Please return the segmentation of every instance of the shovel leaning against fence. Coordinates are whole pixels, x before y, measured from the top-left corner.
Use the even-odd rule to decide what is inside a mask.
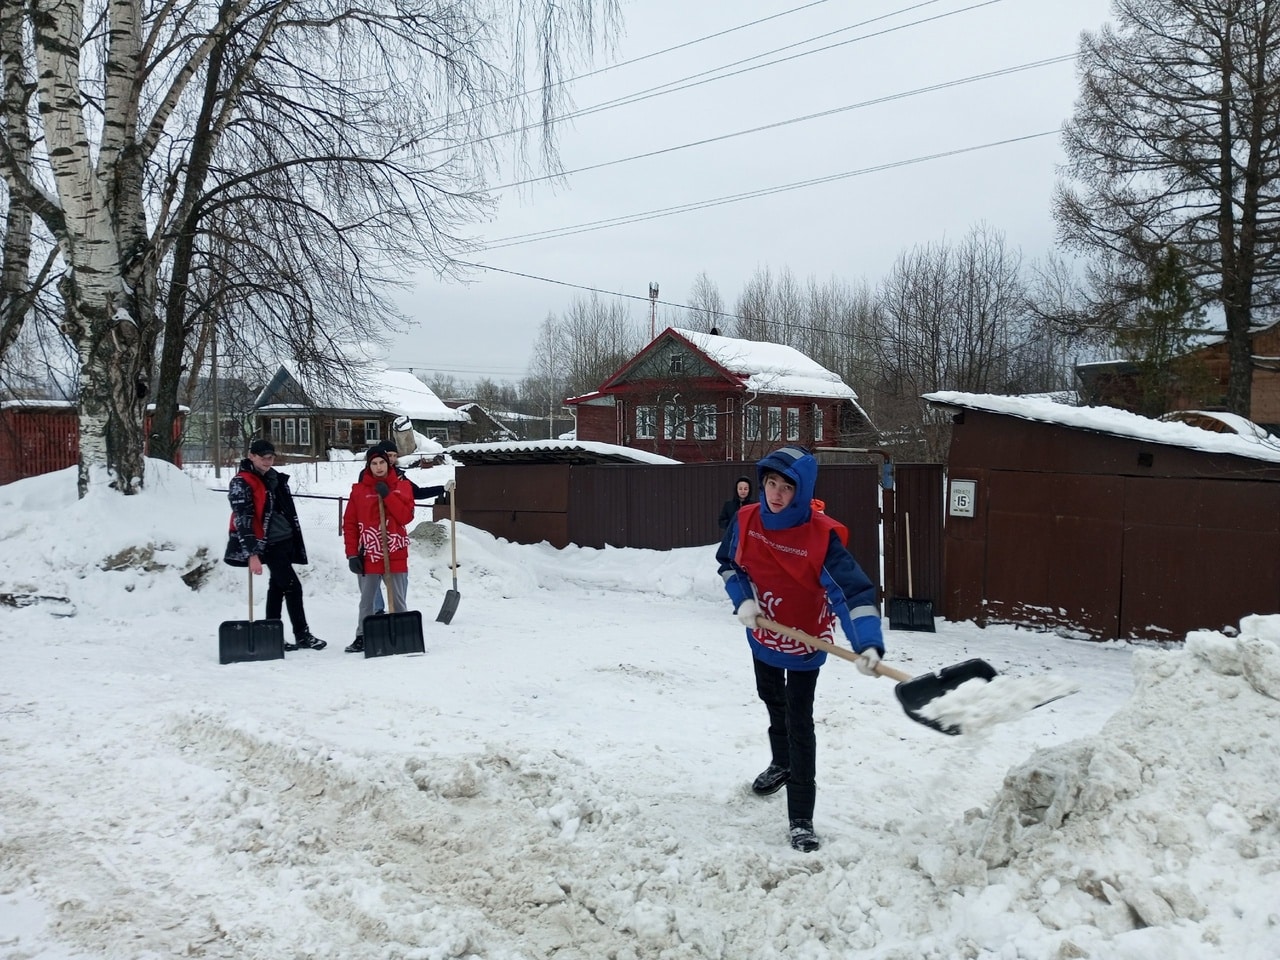
[[[449,624],[457,610],[460,600],[457,577],[456,524],[456,480],[454,489],[449,491],[450,515],[450,533],[451,555],[452,588],[447,592],[440,611],[436,619],[439,623]]]
[[[896,630],[935,632],[934,612],[932,602],[926,599],[916,599],[914,593],[912,563],[910,514],[905,512],[906,538],[906,559],[908,595],[906,598],[896,597],[888,601],[888,615],[890,628]]]

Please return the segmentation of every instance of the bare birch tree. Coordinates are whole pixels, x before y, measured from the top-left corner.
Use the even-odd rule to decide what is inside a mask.
[[[463,227],[485,203],[484,175],[494,160],[490,136],[526,113],[525,98],[503,96],[536,77],[538,122],[515,128],[539,131],[550,154],[549,118],[558,104],[561,63],[573,43],[605,33],[614,0],[515,0],[494,4],[456,0],[176,0],[27,0],[4,3],[0,42],[5,88],[0,164],[11,197],[32,213],[58,246],[64,331],[75,349],[80,381],[81,492],[99,466],[124,493],[142,484],[143,408],[157,383],[163,386],[153,441],[165,447],[182,369],[217,302],[220,322],[258,325],[257,340],[303,367],[340,373],[344,351],[371,338],[395,317],[384,291],[413,263],[446,271],[467,243]],[[32,90],[43,150],[24,158],[18,122],[34,115],[25,91]],[[6,263],[22,259],[20,224],[11,248],[6,231]]]

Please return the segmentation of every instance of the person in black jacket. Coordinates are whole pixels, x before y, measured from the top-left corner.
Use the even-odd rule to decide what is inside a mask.
[[[735,484],[735,496],[724,503],[719,514],[718,525],[722,538],[731,520],[736,516],[739,509],[751,501],[752,484],[749,478],[745,476],[739,476]]]
[[[250,446],[247,458],[241,461],[239,473],[229,482],[228,495],[232,510],[224,562],[233,566],[248,567],[253,575],[261,575],[264,565],[270,573],[266,603],[266,619],[280,619],[283,605],[287,607],[295,640],[284,645],[287,651],[303,648],[321,650],[327,645],[325,641],[315,637],[308,628],[303,602],[302,585],[292,565],[308,563],[300,525],[288,483],[289,476],[274,470],[275,449],[270,441],[258,438]]]

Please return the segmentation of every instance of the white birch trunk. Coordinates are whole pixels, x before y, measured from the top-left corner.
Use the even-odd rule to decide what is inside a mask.
[[[135,385],[143,339],[135,292],[126,286],[121,245],[111,203],[118,199],[116,161],[126,153],[130,129],[116,116],[105,123],[99,167],[95,168],[92,146],[82,112],[79,65],[83,10],[81,0],[50,0],[40,4],[40,14],[33,18],[38,87],[45,135],[58,196],[64,212],[65,229],[59,240],[69,271],[61,286],[65,305],[64,329],[77,350],[81,377],[79,486],[82,497],[87,492],[95,466],[105,467],[115,487],[123,493],[135,492],[143,480],[142,433],[143,404]],[[108,72],[108,105],[119,110],[121,63]],[[124,30],[131,28],[127,11],[135,0],[118,0],[111,8],[111,16],[124,15]]]

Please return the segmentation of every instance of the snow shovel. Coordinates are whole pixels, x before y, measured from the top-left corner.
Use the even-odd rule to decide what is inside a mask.
[[[985,660],[971,659],[944,668],[940,671],[915,677],[881,663],[876,664],[875,674],[897,681],[895,694],[905,713],[916,722],[946,734],[956,735],[961,732],[959,728],[943,724],[920,713],[921,708],[970,680],[979,679],[988,682],[997,677],[997,671]],[[838,657],[855,662],[860,659],[857,654],[794,628],[760,617],[757,621],[758,626],[788,637],[814,649],[819,649]]]
[[[226,621],[221,624],[219,630],[219,662],[224,665],[229,663],[284,659],[284,628],[282,619],[253,620],[253,572],[248,570],[249,619],[242,621]]]
[[[457,579],[456,536],[456,482],[454,490],[449,492],[450,508],[450,532],[451,554],[452,589],[447,592],[440,611],[436,619],[439,623],[449,624],[457,610],[460,600]]]
[[[395,612],[395,598],[391,580],[390,555],[386,523],[385,503],[379,496],[380,533],[383,556],[383,584],[387,605],[387,613],[374,614],[365,618],[363,628],[365,658],[402,654],[424,654],[425,650],[421,614],[417,611]]]
[[[889,624],[891,629],[924,632],[935,632],[934,613],[931,600],[914,599],[912,570],[910,519],[909,513],[905,513],[908,598],[893,598],[889,600],[888,609]]]

